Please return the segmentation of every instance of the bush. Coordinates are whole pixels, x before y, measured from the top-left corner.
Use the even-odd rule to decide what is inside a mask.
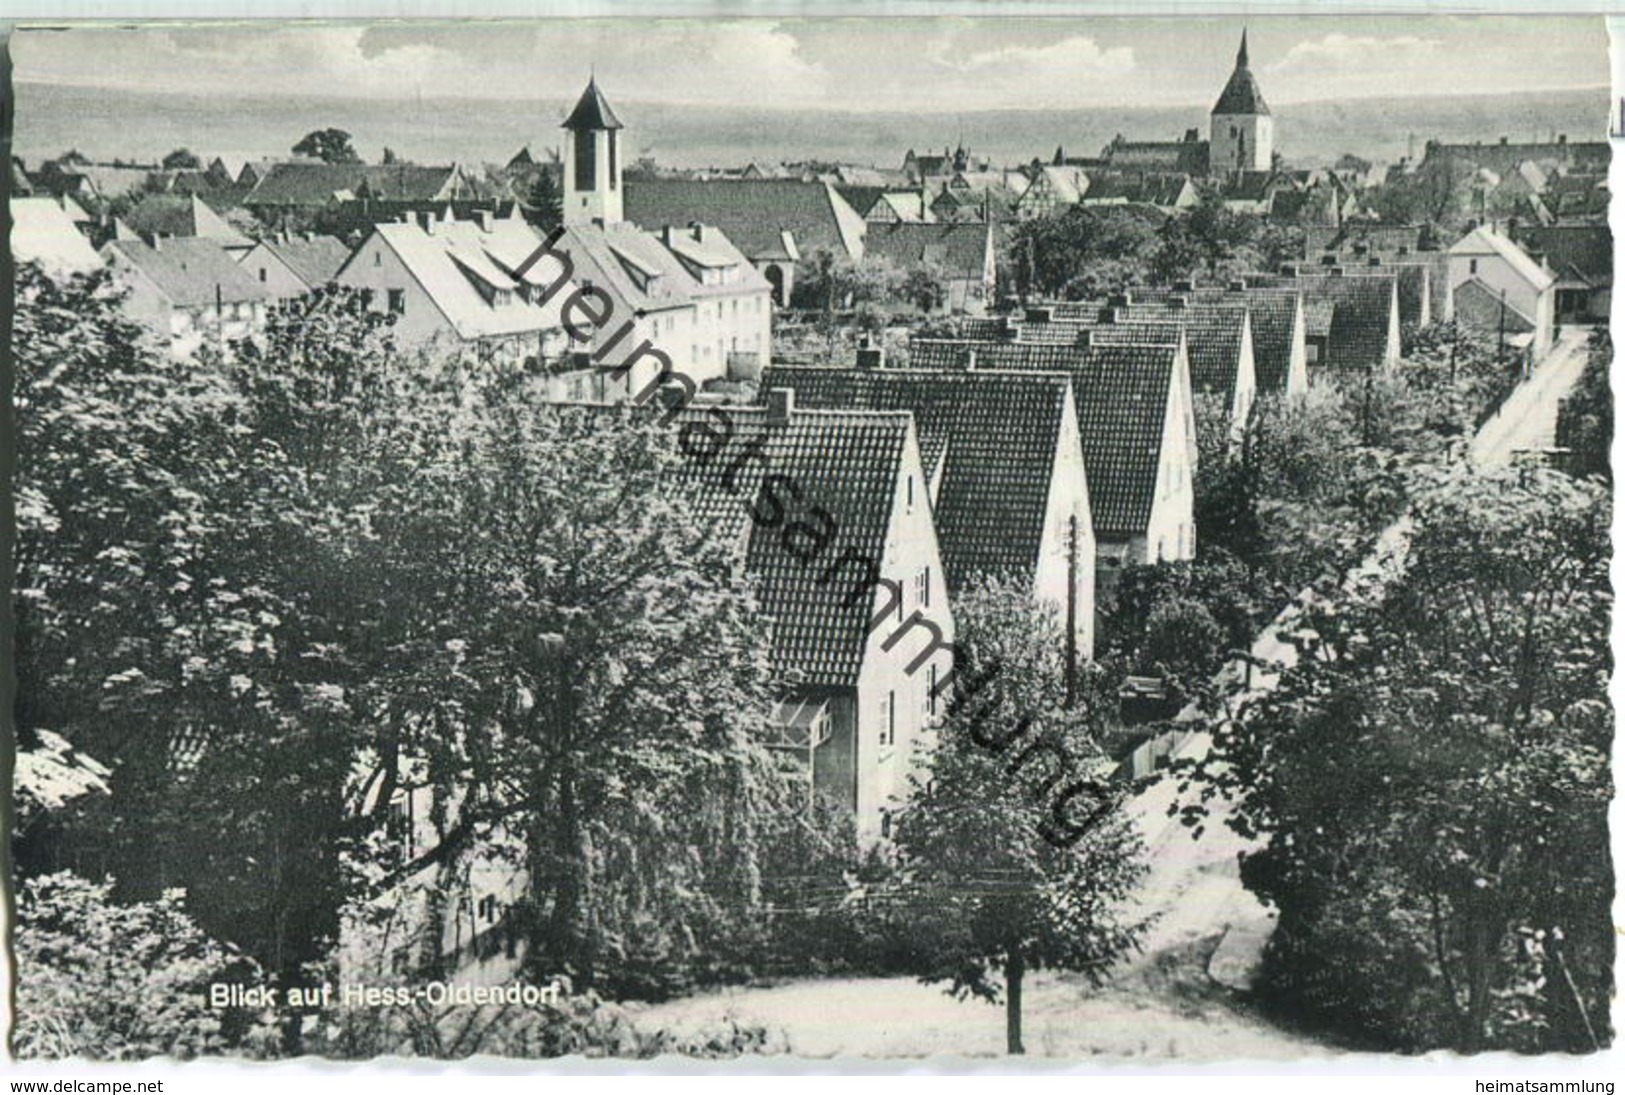
[[[17,966],[15,1049],[19,1057],[133,1060],[158,1055],[181,1057],[226,1053],[266,1056],[275,1052],[275,1027],[268,1018],[208,1007],[209,984],[227,982],[250,987],[264,984],[260,968],[204,935],[182,908],[182,892],[169,889],[158,901],[121,905],[111,901],[112,881],[92,882],[66,871],[26,881],[19,895],[15,950]]]

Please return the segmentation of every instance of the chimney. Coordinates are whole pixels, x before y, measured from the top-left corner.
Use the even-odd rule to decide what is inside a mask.
[[[793,388],[771,388],[767,394],[767,421],[769,425],[788,425],[793,413],[795,404],[795,396]]]
[[[1557,144],[1562,145],[1566,145],[1567,139],[1567,134],[1559,134],[1557,140]]]
[[[1410,248],[1408,244],[1399,244],[1397,251],[1398,256],[1403,257],[1408,255],[1410,251]]]
[[[1338,256],[1334,253],[1327,253],[1322,255],[1320,264],[1324,267],[1334,267],[1338,265]]]
[[[662,242],[668,249],[672,247],[677,235],[677,229],[670,225],[661,227],[660,236]]]
[[[1242,292],[1246,290],[1247,286],[1245,280],[1239,279],[1235,279],[1228,282],[1227,289],[1232,292]]]
[[[1107,296],[1106,302],[1107,306],[1114,309],[1127,308],[1131,302],[1130,294],[1125,290]]]
[[[1049,307],[1027,307],[1024,314],[1025,322],[1035,324],[1048,324],[1054,322],[1054,309]]]
[[[1378,267],[1382,266],[1382,261],[1380,257],[1372,254],[1367,261],[1367,265],[1371,267]]]
[[[1506,146],[1508,143],[1508,137],[1503,135],[1499,139],[1499,144],[1502,146]]]
[[[162,250],[162,242],[163,236],[159,233],[155,232],[151,234],[150,245],[151,249],[157,252]]]
[[[488,233],[493,230],[494,215],[491,210],[482,209],[477,211],[476,215],[479,226],[482,231]]]
[[[1298,265],[1294,263],[1285,263],[1280,268],[1280,272],[1283,276],[1290,277],[1297,277],[1299,273]]]
[[[1333,265],[1326,268],[1326,274],[1332,277],[1341,277],[1344,273],[1344,268],[1339,265]]]
[[[1193,293],[1195,288],[1193,279],[1189,278],[1175,279],[1172,283],[1173,290],[1177,293]]]
[[[858,369],[869,370],[882,369],[885,364],[885,352],[883,347],[875,344],[872,338],[866,338],[864,343],[858,347],[856,354],[856,365]]]
[[[706,236],[706,230],[703,224],[699,222],[690,222],[689,231],[692,239],[697,242],[705,242]]]

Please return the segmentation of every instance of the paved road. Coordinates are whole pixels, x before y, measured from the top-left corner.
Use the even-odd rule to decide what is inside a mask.
[[[1169,807],[1180,799],[1176,781],[1165,777],[1145,789],[1130,806],[1151,851],[1152,870],[1142,890],[1141,908],[1159,918],[1143,963],[1223,932],[1209,969],[1224,985],[1246,987],[1273,926],[1273,914],[1239,883],[1238,855],[1250,847],[1224,824],[1231,804],[1222,800],[1209,803],[1209,818],[1195,840],[1179,821],[1168,816]],[[1468,447],[1469,458],[1488,467],[1505,463],[1520,451],[1551,447],[1559,401],[1575,384],[1585,363],[1588,329],[1569,328],[1497,415],[1483,425]],[[1345,588],[1380,580],[1402,563],[1413,525],[1408,517],[1384,529],[1367,559],[1350,573]],[[1290,636],[1301,624],[1301,608],[1295,603],[1284,610],[1258,636],[1250,650],[1255,663],[1291,665],[1297,657]],[[1220,682],[1230,711],[1276,687],[1279,673],[1255,668],[1249,680],[1245,663],[1237,661],[1223,671]],[[1184,743],[1179,755],[1196,758],[1206,755],[1211,739],[1198,733]],[[1186,710],[1181,718],[1196,718],[1195,710]]]

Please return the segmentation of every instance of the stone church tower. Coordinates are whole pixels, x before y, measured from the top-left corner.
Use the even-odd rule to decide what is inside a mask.
[[[622,167],[620,157],[619,132],[623,127],[597,86],[595,80],[591,80],[562,127],[570,133],[565,143],[564,178],[563,223],[568,226],[599,222],[607,224],[623,221]]]
[[[1273,118],[1249,67],[1247,39],[1243,31],[1234,71],[1211,112],[1210,137],[1210,170],[1217,175],[1239,170],[1269,170],[1273,155]]]

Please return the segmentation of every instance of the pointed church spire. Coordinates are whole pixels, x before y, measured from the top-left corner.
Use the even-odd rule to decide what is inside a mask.
[[[603,130],[624,128],[598,87],[594,76],[590,76],[589,83],[572,111],[563,124],[563,128],[573,130],[592,129]]]
[[[1247,30],[1244,28],[1242,33],[1241,40],[1236,62],[1237,69],[1245,69],[1249,67],[1249,62],[1247,38]]]

